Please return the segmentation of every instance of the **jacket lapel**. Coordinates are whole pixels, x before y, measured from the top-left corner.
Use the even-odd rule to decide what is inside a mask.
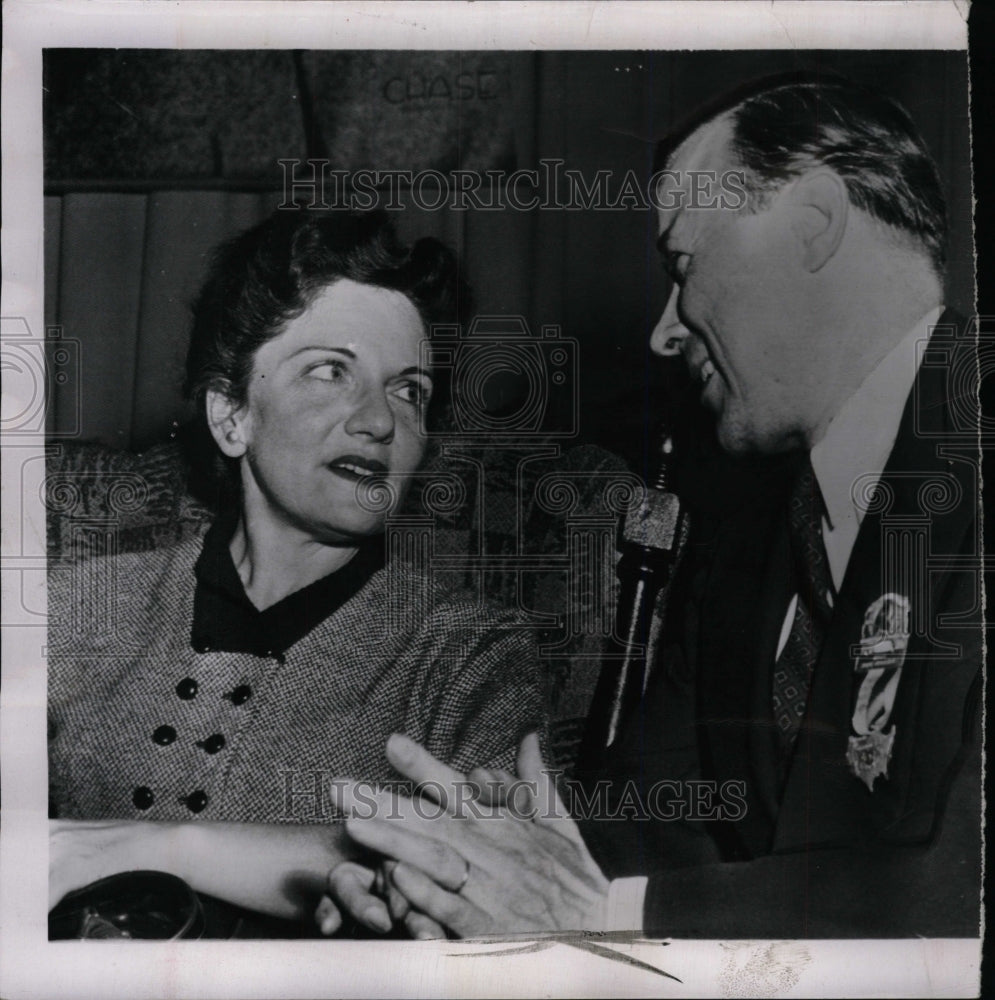
[[[736,823],[736,831],[743,844],[727,845],[727,851],[753,856],[769,849],[776,809],[776,784],[770,699],[757,696],[757,679],[767,658],[773,654],[787,602],[785,575],[779,568],[778,546],[783,544],[778,503],[771,504],[768,496],[762,506],[750,506],[725,521],[717,540],[716,551],[700,619],[699,718],[702,729],[705,771],[719,781],[738,780],[745,782],[747,807],[743,819]]]
[[[920,834],[935,808],[941,778],[962,741],[961,714],[976,670],[971,667],[980,627],[974,614],[971,571],[956,573],[957,560],[943,557],[976,552],[976,464],[958,441],[948,413],[951,362],[944,364],[924,363],[920,368],[876,497],[864,519],[849,562],[820,659],[813,674],[808,709],[800,731],[777,822],[774,849],[852,841],[855,835],[888,832],[889,837]],[[887,591],[901,593],[910,600],[910,636],[891,715],[896,738],[887,775],[874,780],[872,790],[852,773],[846,759],[856,688],[860,681],[853,669],[864,619],[871,604]],[[941,632],[940,611],[961,604],[965,629]],[[952,346],[939,329],[928,346],[934,354]],[[941,324],[957,322],[949,312],[941,318]],[[924,785],[923,772],[934,776]],[[952,589],[960,594],[952,604]]]

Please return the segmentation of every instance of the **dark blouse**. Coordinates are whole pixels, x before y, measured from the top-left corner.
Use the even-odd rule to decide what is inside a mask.
[[[294,644],[355,595],[384,563],[383,535],[367,540],[347,564],[334,572],[298,590],[262,611],[256,609],[246,594],[230,553],[230,544],[237,522],[233,516],[217,518],[206,534],[201,554],[195,566],[196,584],[191,644],[198,654],[213,651],[244,652],[260,656],[280,658]]]

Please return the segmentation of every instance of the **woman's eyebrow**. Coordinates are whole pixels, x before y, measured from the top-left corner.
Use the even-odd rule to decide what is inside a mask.
[[[430,380],[434,379],[433,378],[431,371],[425,369],[417,366],[410,366],[397,373],[398,377],[410,375],[418,375]]]
[[[357,356],[353,351],[347,348],[324,345],[307,345],[299,348],[292,352],[288,359],[308,351],[329,351],[342,354],[351,359],[355,360]]]

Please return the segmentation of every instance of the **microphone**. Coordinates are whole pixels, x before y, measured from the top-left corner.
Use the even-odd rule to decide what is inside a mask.
[[[662,440],[657,471],[640,504],[626,514],[622,532],[623,549],[616,571],[621,583],[616,611],[616,628],[605,655],[589,713],[578,759],[579,772],[596,772],[604,766],[607,755],[617,744],[624,720],[639,706],[646,688],[654,611],[661,589],[669,583],[680,553],[685,530],[685,516],[678,497],[669,487],[674,447],[672,435],[665,433]]]

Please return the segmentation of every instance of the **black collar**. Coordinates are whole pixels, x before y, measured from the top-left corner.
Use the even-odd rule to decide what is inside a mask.
[[[289,595],[263,611],[257,610],[247,596],[232,559],[229,546],[238,520],[230,515],[218,517],[207,532],[201,553],[195,566],[196,584],[191,644],[196,652],[220,651],[249,653],[259,656],[282,656],[285,651],[356,594],[384,563],[383,536],[377,536],[361,546],[354,557],[342,568]]]

